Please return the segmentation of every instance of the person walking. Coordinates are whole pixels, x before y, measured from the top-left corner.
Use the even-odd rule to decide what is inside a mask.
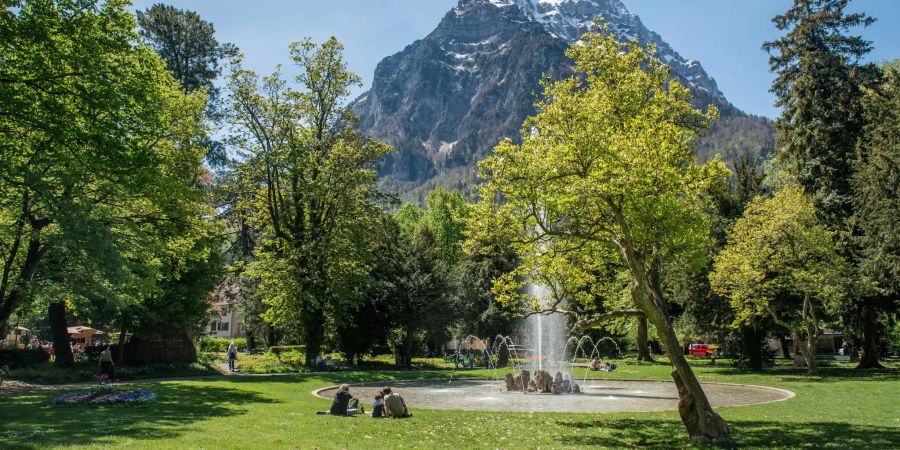
[[[112,381],[114,378],[114,369],[115,365],[112,356],[110,345],[107,345],[105,349],[101,353],[99,357],[100,381],[102,385]]]
[[[237,359],[237,349],[235,341],[231,341],[226,354],[228,360],[229,370],[231,372],[235,372],[235,362]]]

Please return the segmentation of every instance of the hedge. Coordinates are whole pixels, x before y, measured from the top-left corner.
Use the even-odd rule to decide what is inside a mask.
[[[50,356],[49,353],[42,349],[5,349],[0,351],[0,366],[8,366],[12,369],[25,368],[35,366],[41,363],[49,361]]]
[[[269,351],[275,355],[279,355],[283,353],[295,352],[304,353],[305,351],[305,345],[284,345],[282,346],[273,346],[269,348]]]
[[[246,338],[236,338],[232,339],[226,338],[207,338],[199,341],[198,348],[198,352],[226,352],[231,342],[234,341],[237,346],[239,352],[247,352],[247,342]]]

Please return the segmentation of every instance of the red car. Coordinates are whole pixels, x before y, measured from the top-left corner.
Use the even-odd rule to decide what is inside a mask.
[[[714,344],[690,344],[688,352],[688,355],[694,356],[705,357],[715,356],[717,353],[718,346]]]

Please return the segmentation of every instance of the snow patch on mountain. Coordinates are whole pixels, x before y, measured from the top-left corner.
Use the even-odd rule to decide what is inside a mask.
[[[583,34],[590,31],[595,19],[602,18],[608,26],[610,31],[622,42],[636,40],[643,46],[651,45],[655,46],[658,58],[670,66],[673,72],[681,78],[689,86],[711,94],[722,102],[727,101],[719,91],[714,79],[708,75],[698,62],[685,59],[672,48],[657,34],[646,28],[636,14],[631,13],[620,0],[486,0],[490,3],[504,11],[518,10],[529,19],[540,24],[549,34],[572,43],[578,42]],[[461,0],[458,10],[464,9],[464,5],[478,3],[478,0]]]

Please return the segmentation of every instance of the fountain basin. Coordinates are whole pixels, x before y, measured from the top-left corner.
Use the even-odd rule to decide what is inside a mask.
[[[583,394],[558,395],[514,392],[506,392],[503,382],[491,380],[456,379],[451,382],[444,380],[423,380],[387,382],[391,387],[402,395],[411,409],[473,410],[478,411],[553,412],[591,412],[598,413],[660,411],[677,410],[678,395],[674,383],[665,381],[593,379],[582,384]],[[793,392],[781,389],[763,386],[714,383],[702,383],[702,387],[713,407],[752,405],[786,400],[794,396]],[[385,382],[351,384],[351,393],[368,405],[372,402],[375,390],[385,385]],[[337,389],[336,385],[313,392],[323,398],[332,398]]]

